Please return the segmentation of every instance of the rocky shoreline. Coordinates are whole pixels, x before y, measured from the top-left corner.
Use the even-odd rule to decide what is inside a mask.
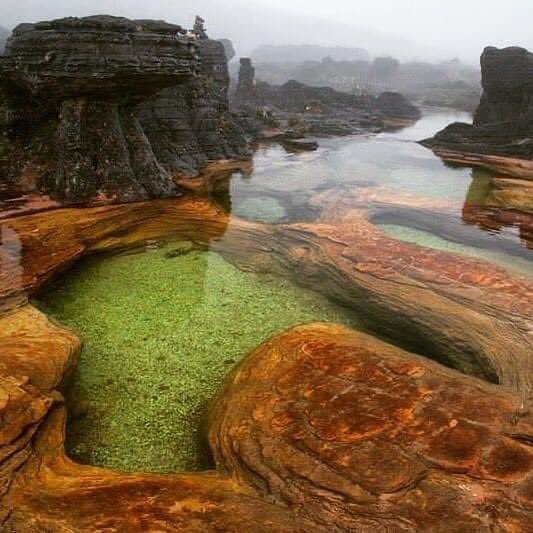
[[[1,477],[0,522],[5,531],[59,531],[66,526],[80,532],[97,527],[202,531],[213,526],[237,533],[258,522],[266,531],[330,530],[384,530],[400,523],[405,530],[435,529],[435,521],[446,520],[446,527],[468,527],[484,532],[496,505],[500,527],[525,527],[529,517],[532,454],[527,443],[533,432],[528,393],[531,389],[530,286],[487,263],[409,245],[384,236],[348,199],[324,193],[316,200],[324,209],[317,224],[269,225],[240,221],[207,200],[188,198],[93,208],[63,209],[7,220],[3,239],[0,293],[4,313],[0,320],[1,380]],[[310,325],[276,336],[248,356],[232,374],[214,404],[208,433],[218,470],[200,474],[167,475],[125,474],[74,464],[63,452],[65,405],[58,390],[73,367],[80,349],[80,339],[25,303],[27,295],[85,254],[133,246],[169,236],[210,244],[229,261],[246,270],[278,272],[316,290],[316,279],[321,279],[319,290],[348,305],[362,305],[370,322],[393,335],[424,339],[427,352],[471,373],[504,384],[496,386],[449,369],[362,334],[334,325]],[[17,262],[15,253],[17,241],[23,253]],[[43,242],[49,243],[49,254],[41,254]]]
[[[255,70],[249,58],[241,58],[241,64],[236,92],[233,96],[233,106],[242,118],[243,127],[257,136],[265,129],[276,129],[281,131],[280,135],[303,138],[307,135],[312,136],[348,135],[377,132],[402,127],[419,119],[422,115],[418,109],[399,93],[385,92],[376,97],[372,96],[356,96],[334,90],[329,87],[312,87],[292,80],[279,87],[255,80]]]
[[[515,177],[524,177],[531,178],[532,174],[530,167],[533,156],[533,140],[531,136],[533,121],[533,54],[522,48],[512,47],[501,49],[487,47],[481,57],[482,80],[483,92],[481,101],[474,115],[473,124],[459,123],[451,124],[432,138],[422,141],[423,145],[429,147],[445,160],[452,162],[462,162],[492,168]],[[525,163],[516,163],[517,159]]]

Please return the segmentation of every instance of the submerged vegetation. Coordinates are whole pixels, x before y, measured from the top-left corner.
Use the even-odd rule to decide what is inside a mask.
[[[496,250],[481,248],[447,240],[432,233],[418,229],[412,228],[406,226],[390,224],[380,224],[379,227],[389,236],[399,240],[442,251],[449,252],[485,260],[497,265],[511,272],[522,274],[531,275],[532,264],[529,259],[511,256],[504,252]]]
[[[290,326],[319,320],[342,323],[358,328],[358,319],[352,312],[332,304],[317,294],[297,288],[282,279],[242,272],[228,263],[217,253],[194,250],[182,244],[176,244],[151,252],[85,260],[63,279],[40,294],[40,305],[53,317],[80,334],[84,340],[84,347],[67,396],[71,415],[67,439],[67,450],[72,457],[86,463],[129,471],[171,471],[204,468],[208,463],[199,434],[203,415],[217,387],[231,369],[247,352],[272,335]]]

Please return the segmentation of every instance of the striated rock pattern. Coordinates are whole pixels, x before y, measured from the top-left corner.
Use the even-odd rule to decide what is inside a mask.
[[[172,178],[175,171],[195,174],[208,160],[241,157],[247,153],[244,137],[236,127],[228,110],[227,92],[229,80],[223,45],[219,42],[187,36],[181,27],[161,21],[135,20],[106,16],[85,17],[18,25],[8,43],[5,56],[0,59],[1,89],[7,103],[3,126],[5,147],[0,163],[0,184],[38,188],[67,203],[83,203],[91,201],[125,201],[177,195],[179,190]]]
[[[207,428],[217,469],[201,474],[157,475],[140,473],[128,474],[75,464],[64,455],[65,405],[59,393],[6,374],[0,377],[0,529],[8,533],[122,531],[203,532],[207,531],[326,532],[370,532],[527,531],[532,509],[532,478],[533,455],[530,444],[533,430],[531,414],[517,414],[518,398],[507,390],[472,379],[368,336],[337,325],[315,324],[297,327],[276,336],[254,350],[231,375],[212,407]],[[31,353],[32,337],[28,337],[28,349],[19,355],[43,363]],[[34,327],[33,338],[49,333]]]
[[[435,199],[431,207],[426,200],[372,187],[368,191],[325,190],[312,200],[323,206],[319,222],[305,224],[267,225],[230,218],[217,204],[196,196],[124,205],[61,209],[0,221],[0,531],[8,533],[123,531],[207,532],[369,532],[528,531],[533,505],[533,424],[530,400],[532,372],[531,283],[482,261],[394,241],[378,230],[365,208],[371,201],[427,206],[428,213],[449,204]],[[207,429],[216,469],[199,474],[156,475],[141,473],[128,474],[75,464],[64,453],[66,407],[59,391],[76,363],[81,340],[26,303],[30,294],[84,255],[133,247],[168,237],[206,243],[243,269],[275,272],[363,311],[366,318],[390,338],[418,340],[418,351],[476,376],[501,383],[492,385],[343,326],[318,324],[297,327],[262,344],[237,367],[213,403]],[[348,194],[359,194],[359,209]]]
[[[218,41],[204,39],[196,41],[196,49],[200,59],[197,75],[185,84],[166,89],[136,107],[136,113],[143,130],[149,139],[157,159],[168,172],[189,175],[196,175],[199,168],[212,160],[234,159],[249,155],[245,135],[229,111],[228,98],[229,77],[224,46]]]
[[[473,124],[457,123],[452,124],[432,138],[421,142],[439,153],[450,152],[450,159],[460,160],[454,153],[478,154],[509,157],[529,160],[533,159],[533,138],[531,134],[533,127],[533,54],[522,48],[512,47],[501,49],[487,47],[481,57],[482,79],[483,92],[480,103],[475,113]]]

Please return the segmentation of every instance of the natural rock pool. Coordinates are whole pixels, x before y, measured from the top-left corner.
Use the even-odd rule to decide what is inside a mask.
[[[244,272],[205,245],[202,249],[192,243],[151,242],[145,250],[124,255],[98,256],[84,260],[38,295],[39,306],[55,319],[80,334],[85,346],[67,392],[70,416],[67,439],[68,453],[80,462],[130,471],[202,470],[211,463],[201,439],[201,428],[207,405],[221,381],[247,352],[269,337],[293,325],[317,321],[344,323],[357,330],[362,328],[361,301],[357,312],[336,304],[319,294],[322,289],[319,279],[312,292],[272,274]],[[520,238],[518,226],[504,224],[496,228],[468,217],[465,207],[474,198],[483,201],[490,173],[446,166],[428,150],[412,142],[439,130],[443,124],[465,117],[444,113],[426,117],[414,126],[399,132],[375,136],[319,140],[321,148],[315,153],[289,154],[276,144],[259,147],[252,171],[235,173],[215,197],[231,215],[268,224],[322,222],[326,207],[323,194],[333,191],[350,206],[369,214],[368,219],[387,236],[422,246],[482,259],[523,277],[533,273],[531,254]],[[221,235],[214,248],[224,251],[225,235]],[[227,234],[232,234],[230,216]],[[261,253],[276,253],[262,247]]]
[[[354,312],[331,303],[319,294],[301,289],[280,278],[244,272],[231,265],[216,253],[189,249],[186,244],[174,243],[160,249],[113,257],[88,259],[77,266],[58,283],[51,286],[40,296],[41,307],[53,317],[83,336],[84,346],[68,395],[70,418],[67,446],[69,454],[81,462],[129,471],[167,471],[204,469],[208,463],[199,432],[206,406],[220,382],[247,352],[274,334],[294,325],[316,321],[342,323],[358,329],[358,320]]]

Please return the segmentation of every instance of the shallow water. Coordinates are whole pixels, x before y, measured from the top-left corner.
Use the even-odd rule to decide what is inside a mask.
[[[531,274],[532,263],[528,260],[520,257],[510,257],[508,254],[494,250],[489,250],[452,242],[425,231],[398,225],[388,224],[380,224],[379,227],[388,235],[399,240],[440,250],[483,259],[487,261],[502,267],[518,274]]]
[[[242,272],[213,252],[191,251],[185,255],[167,258],[178,245],[174,244],[159,250],[136,254],[86,260],[40,296],[40,306],[53,317],[82,336],[84,347],[68,395],[71,417],[66,445],[68,453],[81,462],[130,471],[157,471],[200,470],[208,464],[199,433],[206,406],[220,382],[245,354],[272,335],[293,325],[318,321],[344,323],[353,328],[359,328],[358,317],[351,311],[331,303],[318,294],[298,288],[281,279]]]
[[[482,204],[489,188],[490,171],[448,165],[416,141],[429,137],[450,123],[457,121],[471,121],[471,116],[466,113],[443,111],[425,116],[412,126],[396,132],[376,135],[318,139],[320,147],[316,152],[293,154],[274,144],[260,147],[254,158],[254,166],[251,172],[235,174],[230,182],[228,198],[224,202],[234,215],[258,221],[283,223],[315,220],[320,211],[309,207],[309,200],[319,191],[338,187],[348,191],[363,187],[385,187],[390,190],[448,203],[447,210],[458,222],[469,227],[469,243],[462,253],[479,257],[472,244],[478,234],[481,249],[492,248],[499,265],[514,271],[517,254],[524,259],[519,271],[533,274],[533,252],[526,251],[520,239],[518,226],[498,227],[480,227],[463,218],[464,204]],[[436,241],[427,231],[428,239],[419,233],[416,243],[432,247]],[[402,238],[401,231],[395,237]]]
[[[71,415],[66,446],[70,455],[82,462],[126,470],[167,471],[204,468],[210,463],[199,435],[206,406],[221,381],[246,353],[271,335],[296,324],[320,320],[344,323],[360,329],[363,317],[320,296],[271,275],[242,272],[215,253],[176,243],[142,253],[86,260],[40,295],[40,305],[52,316],[79,333],[86,342],[68,394]],[[393,204],[374,206],[370,200],[371,220],[391,237],[424,246],[483,259],[518,274],[533,274],[532,252],[523,246],[516,226],[485,229],[464,220],[463,203],[485,197],[490,173],[447,166],[430,151],[414,142],[430,135],[452,121],[469,119],[468,115],[444,112],[426,117],[410,128],[376,136],[320,139],[319,151],[292,155],[276,144],[261,147],[256,153],[252,172],[233,174],[226,190],[216,197],[235,216],[271,223],[315,221],[320,215],[320,206],[308,203],[317,192],[341,188],[345,191],[375,187],[447,202],[444,215],[426,210],[424,221],[420,210]],[[224,236],[216,247],[224,250]]]

